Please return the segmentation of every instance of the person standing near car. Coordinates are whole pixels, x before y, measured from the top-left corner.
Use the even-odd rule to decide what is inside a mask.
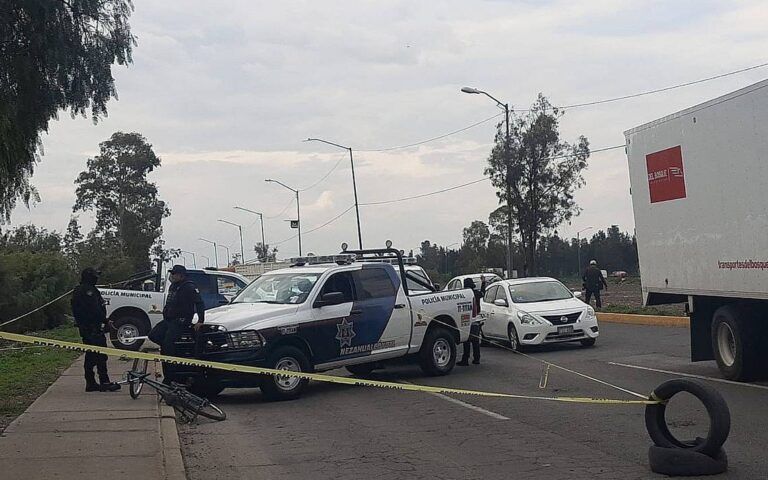
[[[71,303],[73,315],[81,337],[84,344],[102,347],[107,347],[105,328],[107,322],[105,302],[96,286],[100,272],[90,266],[81,271],[81,283],[74,288]],[[107,364],[108,356],[102,353],[92,352],[86,352],[84,363],[84,372],[86,384],[85,392],[92,392],[96,391],[109,392],[120,390],[120,385],[109,380]],[[99,383],[96,382],[94,368],[98,371]]]
[[[464,288],[472,289],[473,293],[473,308],[472,315],[474,319],[470,327],[470,336],[468,340],[463,343],[463,350],[462,359],[456,364],[460,366],[468,366],[468,362],[470,354],[470,349],[472,350],[473,358],[472,364],[480,364],[480,319],[479,315],[480,309],[480,299],[482,296],[476,287],[476,285],[471,278],[466,278],[463,283]]]
[[[193,330],[198,331],[202,326],[204,322],[205,307],[198,288],[192,281],[187,278],[187,269],[181,265],[174,265],[169,271],[169,279],[171,283],[163,311],[163,320],[166,324],[161,345],[161,354],[173,356],[177,353],[176,344],[181,338],[183,334]],[[177,366],[167,363],[163,363],[164,377],[163,382],[168,384],[172,381],[177,370]],[[193,326],[192,322],[196,312],[198,317],[198,322]]]
[[[585,303],[590,304],[591,297],[594,295],[597,309],[602,307],[600,292],[604,287],[607,290],[608,285],[600,270],[597,265],[597,261],[592,259],[582,278],[585,291]]]

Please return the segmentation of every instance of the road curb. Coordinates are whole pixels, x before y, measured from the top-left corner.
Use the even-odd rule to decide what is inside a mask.
[[[597,317],[600,322],[654,326],[683,327],[689,327],[689,317],[650,315],[626,314],[616,313],[598,312]]]
[[[160,395],[158,395],[158,413],[160,426],[159,430],[161,439],[162,449],[162,457],[164,476],[164,480],[187,480],[186,471],[181,451],[181,447],[177,425],[175,410],[162,402]],[[162,366],[158,364],[157,368],[162,372]]]

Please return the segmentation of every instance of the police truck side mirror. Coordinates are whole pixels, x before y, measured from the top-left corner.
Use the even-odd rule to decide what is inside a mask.
[[[343,292],[328,292],[324,294],[323,293],[320,299],[316,300],[313,306],[317,308],[325,306],[330,306],[345,303],[345,298]]]

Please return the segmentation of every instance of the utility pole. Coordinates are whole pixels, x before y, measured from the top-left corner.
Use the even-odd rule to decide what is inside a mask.
[[[511,154],[511,144],[509,110],[509,103],[503,103],[488,93],[484,91],[471,87],[463,87],[460,91],[470,94],[483,94],[495,102],[505,113],[505,126],[506,130],[504,152],[506,163],[505,188],[507,200],[507,264],[508,278],[512,278],[513,274],[513,247],[512,243],[513,231],[512,208],[512,170],[511,163],[512,159]]]
[[[217,221],[224,223],[235,226],[239,229],[240,240],[241,252],[241,259],[244,259],[244,250],[243,239],[242,226],[238,224],[226,220],[220,219]],[[229,256],[227,260],[228,266],[230,262],[230,260]]]
[[[217,243],[214,241],[208,240],[204,238],[199,238],[200,241],[203,241],[209,243],[213,245],[214,257],[214,265],[217,269],[218,267],[218,260]],[[209,261],[209,265],[210,267],[210,263]]]
[[[353,183],[354,203],[356,214],[358,239],[359,249],[363,250],[362,241],[358,197],[356,185],[356,181],[352,148],[348,147],[332,142],[316,138],[309,138],[304,141],[316,141],[337,147],[348,151],[350,159],[352,177]]]
[[[261,227],[262,246],[264,253],[264,258],[260,258],[262,262],[266,262],[268,259],[268,253],[266,249],[267,248],[265,240],[264,228],[263,215],[261,212],[257,212],[249,209],[237,206],[234,206],[233,208],[248,212],[259,216]],[[244,263],[244,257],[240,260]]]
[[[181,250],[181,253],[191,254],[192,255],[193,263],[193,268],[196,268],[196,257],[194,252],[187,251]]]
[[[302,254],[301,231],[300,209],[299,190],[292,188],[277,180],[269,179],[265,179],[266,182],[276,183],[291,191],[295,193],[297,206],[297,216],[298,238],[298,244],[299,256],[303,255]]]

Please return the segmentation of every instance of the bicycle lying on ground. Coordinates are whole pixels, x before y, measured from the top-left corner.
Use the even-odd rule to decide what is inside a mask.
[[[132,368],[125,375],[125,380],[118,383],[128,383],[130,396],[135,400],[139,397],[145,384],[155,389],[163,400],[178,413],[182,422],[189,423],[193,422],[198,415],[218,421],[226,420],[226,413],[208,400],[188,392],[184,385],[173,382],[169,385],[157,381],[151,378],[155,374],[147,372],[149,361],[142,359],[134,359]]]

